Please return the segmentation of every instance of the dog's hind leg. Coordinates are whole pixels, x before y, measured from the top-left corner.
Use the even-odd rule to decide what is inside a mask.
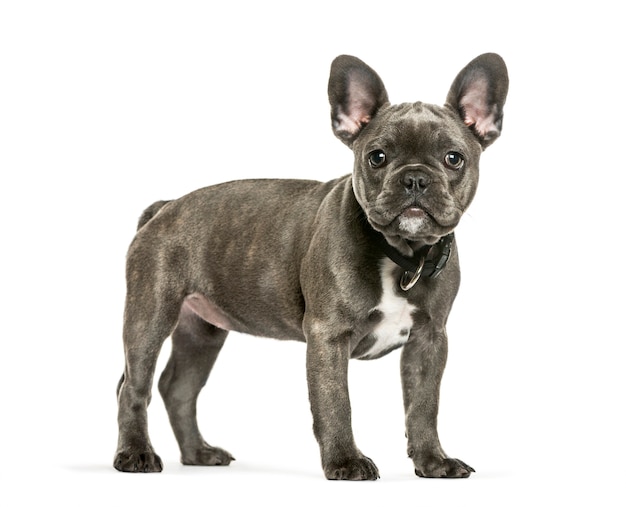
[[[174,287],[167,277],[157,275],[158,270],[154,269],[154,257],[129,255],[127,275],[127,292],[123,333],[125,356],[125,368],[123,376],[118,386],[118,415],[119,435],[117,451],[114,460],[114,468],[126,472],[159,472],[163,469],[161,460],[152,447],[148,433],[147,409],[150,402],[154,374],[157,361],[163,342],[172,332],[176,324],[184,296],[181,287]]]
[[[159,390],[164,400],[171,424],[181,450],[181,463],[188,465],[228,465],[234,458],[227,451],[207,444],[199,430],[196,415],[197,398],[206,382],[217,357],[225,341],[228,331],[218,328],[199,317],[186,303],[182,305],[177,326],[172,336],[172,347],[171,356],[159,382]]]

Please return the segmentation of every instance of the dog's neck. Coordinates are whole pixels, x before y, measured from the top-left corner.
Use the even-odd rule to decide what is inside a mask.
[[[384,236],[387,243],[394,248],[403,255],[407,257],[413,257],[419,252],[430,246],[430,244],[423,241],[409,241],[405,239],[398,236],[389,238],[390,237]]]
[[[367,230],[368,237],[386,257],[405,270],[404,274],[400,280],[400,287],[405,291],[410,290],[422,277],[435,278],[444,270],[451,255],[454,239],[454,232],[439,239],[434,245],[424,242],[406,242],[407,250],[411,252],[408,256],[403,254],[399,249],[382,234],[374,230],[364,217],[363,225]],[[403,245],[397,241],[396,244]]]
[[[379,244],[386,243],[404,257],[410,258],[415,256],[431,246],[433,245],[424,241],[410,241],[400,236],[389,236],[375,230],[367,219],[364,212],[361,212],[361,220],[365,234],[374,240],[374,242]]]

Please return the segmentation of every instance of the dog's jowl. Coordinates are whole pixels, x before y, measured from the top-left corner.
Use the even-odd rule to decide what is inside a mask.
[[[458,252],[453,233],[477,190],[480,155],[500,134],[508,83],[506,65],[497,54],[484,54],[471,61],[455,78],[443,107],[419,102],[391,105],[378,73],[354,56],[340,56],[332,63],[328,89],[334,134],[354,151],[353,173],[326,183],[302,180],[247,180],[225,183],[198,190],[176,200],[156,202],[144,212],[127,257],[127,294],[123,331],[125,370],[118,387],[119,439],[114,465],[120,471],[161,472],[163,463],[149,442],[147,412],[158,354],[165,339],[172,335],[172,355],[158,383],[185,465],[228,465],[233,458],[226,450],[207,444],[196,422],[196,400],[230,331],[306,343],[306,371],[315,437],[319,443],[324,474],[329,479],[373,480],[380,476],[375,463],[358,449],[353,436],[347,377],[349,358],[375,359],[401,347],[401,373],[409,454],[416,474],[423,477],[468,477],[474,470],[468,465],[447,455],[440,444],[436,426],[440,383],[447,356],[446,321],[460,282]]]

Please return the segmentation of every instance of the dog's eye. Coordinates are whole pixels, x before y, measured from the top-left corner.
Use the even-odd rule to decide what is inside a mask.
[[[457,152],[451,151],[446,154],[444,161],[445,165],[450,169],[458,170],[462,168],[465,162],[464,158],[461,154]]]
[[[369,163],[372,168],[378,168],[382,166],[386,163],[386,156],[384,151],[380,150],[375,150],[369,154],[369,158],[368,159]]]

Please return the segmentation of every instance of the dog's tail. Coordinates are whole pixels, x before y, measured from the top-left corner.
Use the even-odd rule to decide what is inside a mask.
[[[144,210],[138,222],[137,230],[141,229],[144,225],[150,221],[170,200],[162,200],[154,203]]]

